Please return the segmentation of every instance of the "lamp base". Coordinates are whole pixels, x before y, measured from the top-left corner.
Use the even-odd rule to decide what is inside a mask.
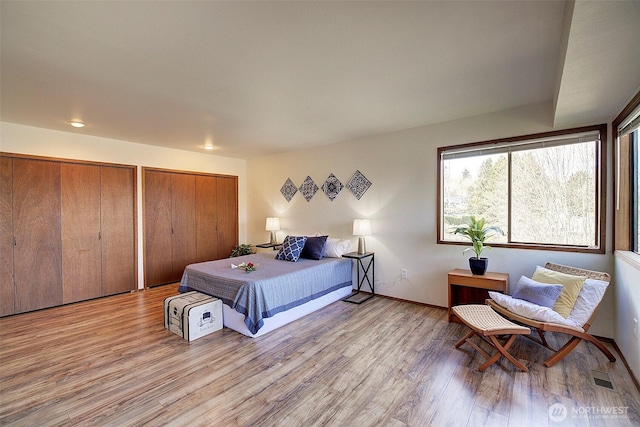
[[[275,231],[271,231],[270,240],[270,244],[273,245],[277,244],[276,233]]]
[[[361,255],[366,253],[365,237],[359,237],[358,242],[358,254],[360,254]]]

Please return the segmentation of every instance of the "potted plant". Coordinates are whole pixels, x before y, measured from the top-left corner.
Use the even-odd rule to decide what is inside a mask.
[[[240,256],[253,254],[254,252],[252,245],[248,244],[239,244],[234,247],[230,255],[230,257],[236,257]]]
[[[464,249],[463,254],[470,250],[474,252],[476,256],[469,258],[469,264],[472,274],[483,275],[486,271],[488,263],[488,259],[479,257],[485,248],[492,248],[484,243],[487,239],[497,234],[502,235],[506,234],[497,226],[485,227],[485,218],[477,219],[472,215],[466,225],[457,227],[454,231],[453,234],[460,234],[469,239],[472,243],[472,247]]]

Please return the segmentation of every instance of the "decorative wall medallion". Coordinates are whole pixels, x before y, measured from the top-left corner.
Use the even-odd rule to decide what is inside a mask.
[[[369,188],[372,184],[358,169],[352,177],[347,184],[347,188],[353,193],[355,197],[359,200]]]
[[[280,191],[287,201],[290,202],[290,201],[297,191],[297,188],[289,178],[288,178],[281,188]]]
[[[299,190],[306,200],[307,200],[308,203],[317,191],[318,187],[315,183],[311,178],[312,177],[308,176],[307,177],[301,185],[299,189]]]
[[[322,186],[322,189],[326,196],[327,196],[332,202],[344,187],[337,177],[332,173],[331,173]]]

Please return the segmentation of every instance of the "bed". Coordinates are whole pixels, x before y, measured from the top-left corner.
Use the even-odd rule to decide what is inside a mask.
[[[195,290],[221,299],[223,303],[223,325],[250,337],[258,337],[349,295],[352,290],[352,264],[350,259],[338,258],[323,258],[316,260],[301,258],[296,262],[275,259],[273,253],[259,253],[238,257],[188,265],[184,272],[179,289],[180,293]],[[248,272],[231,266],[252,263],[257,266],[255,271]]]

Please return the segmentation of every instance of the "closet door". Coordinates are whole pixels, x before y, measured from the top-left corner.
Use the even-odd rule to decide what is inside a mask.
[[[173,273],[172,251],[171,246],[172,239],[171,234],[171,174],[157,171],[144,171],[144,205],[145,249],[145,286],[152,286],[171,282]]]
[[[14,313],[14,294],[15,290],[14,286],[13,259],[13,237],[12,190],[13,181],[12,177],[13,173],[12,159],[7,157],[0,157],[0,316],[6,316]]]
[[[232,250],[238,243],[238,200],[237,177],[216,177],[217,185],[216,210],[217,226],[216,230],[217,248],[217,259],[228,258]]]
[[[217,259],[217,249],[216,226],[217,220],[216,216],[217,184],[217,178],[212,176],[197,175],[196,181],[196,262],[203,262]]]
[[[100,220],[100,166],[68,163],[61,163],[60,167],[61,179],[61,190],[62,258],[63,304],[85,300],[102,296],[101,248],[100,233],[101,229]]]
[[[133,168],[115,167],[101,167],[101,197],[102,287],[103,295],[111,295],[136,289],[135,240],[135,174]]]
[[[60,185],[60,164],[56,162],[15,158],[13,162],[13,213],[15,242],[14,255],[15,311],[22,312],[63,304],[61,264]]]
[[[173,173],[171,176],[171,193],[172,241],[171,246],[173,265],[173,272],[171,277],[171,281],[179,281],[186,266],[196,261],[196,245],[195,176],[193,175],[178,173]]]

